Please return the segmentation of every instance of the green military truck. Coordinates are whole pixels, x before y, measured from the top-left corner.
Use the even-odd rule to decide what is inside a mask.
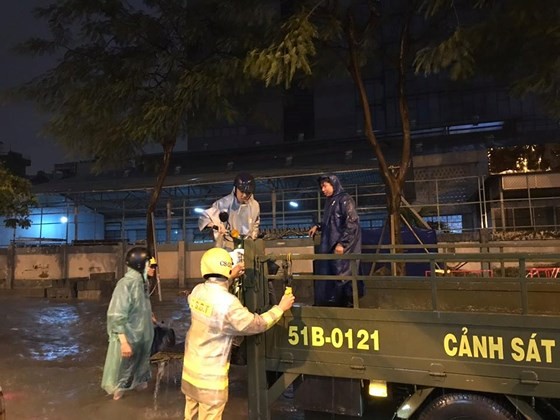
[[[343,278],[316,276],[308,269],[300,271],[294,268],[305,261],[333,258],[325,255],[276,253],[265,252],[263,241],[247,242],[245,252],[247,275],[244,285],[244,300],[250,309],[259,311],[266,308],[268,300],[267,282],[272,281],[279,289],[290,283],[299,302],[278,324],[265,334],[247,339],[249,387],[249,418],[262,420],[270,418],[270,407],[291,384],[297,405],[300,409],[358,416],[374,411],[378,400],[390,408],[391,418],[410,419],[560,419],[560,275],[560,254],[483,252],[458,253],[376,253],[335,257],[351,260],[354,275]],[[304,298],[313,281],[328,279],[351,281],[354,285],[354,308],[316,307]],[[394,268],[408,264],[424,264],[425,274],[413,276],[393,276]],[[361,279],[366,285],[366,295],[358,300],[356,284]],[[272,276],[268,270],[271,259],[282,268]]]

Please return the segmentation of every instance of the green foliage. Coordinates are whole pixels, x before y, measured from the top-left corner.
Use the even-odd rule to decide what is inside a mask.
[[[475,62],[469,40],[465,34],[465,30],[458,28],[452,35],[452,36],[435,47],[431,48],[423,48],[418,52],[414,62],[417,72],[421,72],[427,75],[434,73],[438,73],[444,70],[448,70],[453,80],[464,79],[473,75]]]
[[[419,11],[424,13],[425,17],[428,18],[433,17],[439,14],[444,13],[451,9],[455,10],[456,16],[457,18],[458,14],[457,8],[463,8],[464,3],[453,0],[422,0],[419,4]],[[491,7],[496,3],[496,0],[477,0],[473,1],[468,1],[466,4],[474,9],[479,9]]]
[[[5,217],[4,225],[9,228],[17,228],[15,227],[28,228],[31,226],[31,221],[29,218],[30,212],[30,208],[38,204],[30,191],[31,185],[29,181],[20,177],[14,175],[7,170],[4,166],[0,164],[0,216]]]
[[[423,0],[419,5],[419,11],[424,13],[425,17],[431,17],[449,9],[454,7],[454,0]]]
[[[279,85],[289,88],[296,77],[304,78],[308,77],[316,80],[334,75],[340,76],[343,70],[348,77],[349,61],[349,31],[351,27],[356,39],[352,46],[361,66],[366,66],[367,60],[379,52],[376,43],[380,31],[376,32],[374,23],[378,16],[377,2],[366,0],[355,0],[345,3],[321,0],[305,0],[296,2],[298,8],[293,13],[279,19],[272,28],[269,38],[263,40],[263,46],[252,49],[246,58],[244,68],[248,74],[265,82],[266,86]]]
[[[299,70],[301,77],[321,81],[325,74],[330,75],[334,73],[333,69],[344,68],[355,85],[357,100],[362,109],[364,122],[363,131],[375,154],[381,175],[387,187],[387,204],[391,219],[391,229],[395,232],[400,232],[400,219],[399,212],[405,176],[410,166],[411,140],[409,114],[405,88],[406,75],[411,66],[411,50],[415,51],[416,45],[411,49],[410,29],[412,18],[418,13],[413,7],[417,2],[381,2],[373,0],[351,0],[344,2],[324,0],[304,0],[296,2],[298,10],[284,17],[283,23],[267,47],[255,48],[247,57],[245,70],[254,77],[260,78],[267,86],[283,84],[286,88],[290,87]],[[372,76],[378,76],[380,72],[391,72],[397,82],[392,86],[383,86],[388,90],[393,89],[392,96],[397,98],[402,124],[402,138],[398,139],[402,152],[398,162],[390,162],[374,131],[370,102],[373,98],[367,90],[365,80]]]
[[[559,10],[557,0],[535,0],[530,2],[523,0],[481,0],[472,4],[468,2],[461,3],[461,7],[455,8],[456,3],[443,0],[425,0],[422,5],[427,14],[433,16],[444,12],[446,8],[454,13],[456,17],[454,30],[443,38],[436,40],[427,48],[421,51],[415,62],[416,72],[427,74],[448,70],[452,79],[463,79],[473,76],[489,75],[510,86],[512,93],[518,96],[535,95],[544,105],[545,111],[553,116],[560,117],[560,37]]]
[[[189,1],[148,0],[133,3],[117,0],[92,1],[86,0],[62,0],[38,9],[36,15],[49,23],[50,35],[48,39],[30,39],[19,47],[25,54],[51,54],[59,60],[56,66],[17,90],[16,95],[36,101],[51,117],[46,127],[47,132],[80,157],[96,157],[96,169],[122,164],[140,153],[147,144],[161,144],[165,151],[173,147],[177,138],[190,131],[200,130],[219,121],[232,121],[238,114],[239,97],[251,87],[251,81],[243,72],[243,60],[249,49],[261,39],[271,18],[271,10],[257,1],[223,2],[217,0]]]
[[[308,13],[299,13],[292,16],[282,25],[281,30],[284,35],[281,41],[261,50],[253,49],[246,60],[244,68],[251,76],[263,79],[267,86],[284,83],[285,87],[289,88],[296,71],[301,69],[307,75],[312,74],[310,61],[316,54],[314,41],[318,36],[317,28],[310,22]]]

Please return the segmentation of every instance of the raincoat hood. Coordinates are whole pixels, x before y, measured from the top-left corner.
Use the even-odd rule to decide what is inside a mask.
[[[325,254],[334,254],[338,245],[342,245],[344,254],[361,254],[361,230],[359,218],[354,200],[342,187],[338,177],[332,174],[325,174],[318,179],[321,183],[327,181],[333,186],[333,195],[326,197],[321,222],[319,226],[321,233],[321,241],[318,252]],[[329,281],[314,281],[314,300],[316,305],[327,305],[346,306],[352,298],[352,286],[346,286],[344,282]],[[317,261],[316,274],[322,274],[348,276],[353,275],[350,260],[329,260]]]
[[[343,192],[344,192],[344,190],[337,176],[333,174],[323,174],[318,180],[320,185],[322,181],[326,181],[330,183],[333,187],[334,192],[332,196],[335,196]]]
[[[345,192],[337,176],[333,174],[326,174],[319,177],[319,182],[328,181],[333,187],[333,195],[326,198],[323,213],[321,225],[321,239],[320,252],[325,253],[332,253],[336,244],[340,243],[344,248],[346,253],[357,253],[361,252],[361,232],[357,213],[354,201],[349,194]]]

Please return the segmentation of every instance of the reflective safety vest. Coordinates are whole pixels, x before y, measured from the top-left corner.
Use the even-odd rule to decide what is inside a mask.
[[[234,337],[261,333],[272,327],[283,316],[283,311],[277,306],[262,314],[251,313],[247,308],[243,306],[237,297],[228,292],[227,280],[209,279],[204,283],[197,285],[189,295],[188,300],[191,311],[191,324],[186,336],[182,380],[182,390],[184,394],[204,404],[215,404],[227,401],[228,393],[228,384],[229,358]]]

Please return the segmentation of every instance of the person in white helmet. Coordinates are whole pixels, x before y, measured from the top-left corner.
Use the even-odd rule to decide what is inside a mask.
[[[229,359],[233,337],[242,335],[246,336],[261,333],[267,330],[280,320],[285,311],[289,310],[294,302],[294,294],[285,294],[278,304],[262,314],[252,313],[242,305],[238,298],[228,291],[230,281],[242,274],[243,264],[238,264],[234,267],[230,254],[222,248],[213,248],[205,252],[201,260],[201,272],[205,282],[197,285],[187,297],[191,311],[191,324],[186,337],[181,389],[186,399],[184,420],[198,419],[221,419],[228,399],[228,385]]]

